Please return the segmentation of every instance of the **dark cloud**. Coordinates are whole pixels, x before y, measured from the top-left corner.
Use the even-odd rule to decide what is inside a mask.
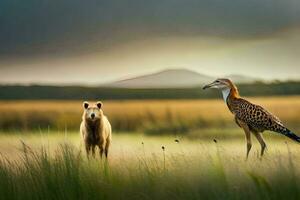
[[[238,38],[257,37],[271,34],[285,28],[298,26],[300,21],[300,1],[294,0],[195,0],[90,0],[0,0],[0,56],[16,58],[42,54],[56,56],[93,51],[104,51],[114,45],[129,41],[162,36],[179,36],[212,35],[219,37],[234,37]]]

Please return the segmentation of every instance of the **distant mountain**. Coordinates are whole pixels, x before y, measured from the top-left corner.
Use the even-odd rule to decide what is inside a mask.
[[[128,79],[117,81],[103,85],[107,87],[122,88],[188,88],[200,86],[207,83],[211,82],[216,78],[210,76],[204,75],[197,72],[185,69],[167,69],[169,70],[164,70],[156,73],[140,76]],[[254,79],[245,76],[235,75],[230,75],[229,78],[236,82],[243,83],[247,83],[254,82]]]
[[[209,76],[203,75],[193,71],[185,69],[170,69],[151,74],[141,76],[114,82],[106,85],[110,87],[131,88],[178,88],[193,87],[200,86],[205,83],[212,81],[214,78]]]

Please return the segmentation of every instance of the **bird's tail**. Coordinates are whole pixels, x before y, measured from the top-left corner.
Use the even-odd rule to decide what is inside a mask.
[[[276,131],[276,132],[280,133],[299,143],[300,143],[300,137],[288,129],[282,126]]]

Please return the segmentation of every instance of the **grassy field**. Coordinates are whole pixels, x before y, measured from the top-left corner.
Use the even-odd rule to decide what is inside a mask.
[[[267,139],[268,149],[267,153],[263,159],[259,158],[259,144],[254,141],[254,146],[248,161],[245,160],[245,143],[243,139],[227,140],[218,140],[216,144],[211,140],[191,140],[184,137],[179,138],[178,144],[173,136],[148,136],[141,134],[122,134],[114,135],[112,147],[109,156],[108,162],[102,161],[98,158],[87,160],[80,144],[79,135],[75,133],[52,133],[42,132],[38,134],[0,134],[0,145],[1,158],[0,167],[0,189],[1,199],[300,199],[300,187],[299,183],[300,173],[300,149],[299,145],[284,139],[275,140]]]
[[[152,101],[104,101],[104,112],[108,115],[113,127],[113,141],[107,162],[96,159],[87,160],[81,144],[78,128],[81,118],[82,106],[80,101],[0,101],[0,108],[0,182],[0,199],[300,199],[300,194],[300,146],[286,138],[282,136],[268,132],[264,133],[268,147],[266,155],[261,160],[259,156],[260,147],[254,137],[252,150],[249,159],[245,161],[246,147],[243,131],[236,126],[231,115],[221,100],[174,100]],[[295,95],[290,97],[250,98],[252,102],[262,105],[272,112],[280,117],[285,124],[296,133],[300,133],[299,117],[300,109],[300,97]]]
[[[156,134],[160,135],[165,133],[178,134],[187,134],[202,129],[212,129],[236,128],[232,115],[228,110],[221,98],[217,100],[152,100],[130,101],[104,101],[103,109],[105,113],[109,118],[113,126],[114,132],[122,132],[126,131],[143,132],[149,134]],[[82,101],[0,101],[0,130],[11,131],[26,130],[30,131],[34,130],[47,129],[62,131],[66,129],[71,130],[78,130],[81,119],[82,111]],[[259,104],[263,106],[273,113],[279,116],[285,124],[293,129],[300,130],[300,96],[290,96],[288,97],[250,98],[252,102]]]

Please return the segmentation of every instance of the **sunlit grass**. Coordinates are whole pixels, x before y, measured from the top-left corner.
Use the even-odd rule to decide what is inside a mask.
[[[112,101],[104,102],[104,112],[108,115],[113,127],[113,140],[109,155],[108,162],[102,161],[98,158],[87,161],[79,135],[79,125],[81,118],[82,106],[80,101],[18,101],[0,102],[0,126],[3,131],[0,134],[0,199],[298,199],[300,194],[299,182],[300,174],[300,158],[299,145],[278,134],[268,132],[264,133],[268,149],[262,160],[259,156],[260,147],[253,136],[253,146],[248,161],[245,160],[246,148],[243,131],[235,125],[231,114],[221,100],[192,100],[166,101]],[[275,114],[296,133],[300,132],[299,120],[300,106],[299,97],[277,97],[275,98],[256,98],[250,99],[255,103],[261,104]]]
[[[161,100],[119,101],[104,101],[103,111],[108,117],[112,124],[114,132],[123,131],[139,131],[151,134],[155,134],[176,133],[187,134],[198,129],[217,128],[232,128],[236,127],[231,114],[221,98],[216,100]],[[0,101],[0,111],[1,115],[0,122],[0,130],[10,131],[23,130],[28,130],[53,129],[62,131],[66,129],[71,130],[77,130],[81,120],[82,110],[82,101]],[[299,129],[300,96],[286,96],[283,97],[249,98],[254,103],[259,104],[278,116],[284,123],[292,129]]]
[[[259,144],[255,142],[249,160],[245,162],[245,143],[243,139],[227,140],[217,139],[199,140],[201,139],[191,140],[184,137],[166,136],[161,137],[147,136],[140,134],[126,134],[114,135],[108,162],[102,161],[98,158],[88,161],[80,145],[79,135],[75,133],[43,133],[39,135],[33,134],[0,135],[0,150],[1,154],[0,171],[0,193],[2,198],[7,199],[297,199],[299,195],[300,162],[299,145],[283,139],[266,138],[269,146],[266,156],[259,160]],[[161,146],[165,147],[164,152]]]

